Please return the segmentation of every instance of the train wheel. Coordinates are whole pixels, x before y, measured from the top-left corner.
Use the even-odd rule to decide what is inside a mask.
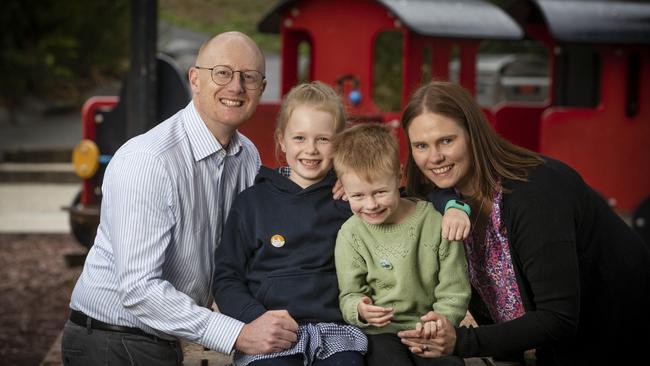
[[[632,226],[647,244],[650,245],[650,197],[647,197],[637,208],[634,213],[632,221]]]
[[[89,248],[93,245],[99,220],[99,212],[98,208],[92,207],[83,207],[80,202],[81,194],[80,190],[75,197],[70,208],[70,214],[69,219],[71,231],[76,240],[85,247]]]

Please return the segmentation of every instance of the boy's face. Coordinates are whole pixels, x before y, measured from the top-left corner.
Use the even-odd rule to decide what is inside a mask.
[[[390,224],[395,222],[400,201],[399,186],[399,178],[391,174],[378,174],[370,182],[353,172],[347,172],[340,177],[340,179],[349,201],[353,213],[369,224]]]

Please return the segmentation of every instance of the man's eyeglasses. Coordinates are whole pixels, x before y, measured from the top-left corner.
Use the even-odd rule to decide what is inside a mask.
[[[232,79],[236,72],[240,72],[240,79],[243,83],[246,89],[253,90],[259,89],[262,85],[265,76],[258,71],[254,70],[234,70],[230,67],[225,65],[218,65],[211,68],[196,66],[194,67],[201,70],[210,70],[212,79],[216,84],[222,86],[228,84]]]

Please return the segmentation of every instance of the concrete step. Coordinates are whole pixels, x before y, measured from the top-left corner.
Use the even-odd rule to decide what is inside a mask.
[[[75,174],[72,164],[69,161],[64,163],[28,163],[6,162],[0,163],[0,183],[81,183],[81,179]]]
[[[0,162],[21,163],[70,163],[72,156],[72,147],[33,147],[31,148],[17,148],[3,149],[0,153]]]

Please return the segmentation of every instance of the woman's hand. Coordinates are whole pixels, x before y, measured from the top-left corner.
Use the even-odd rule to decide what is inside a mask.
[[[431,311],[421,318],[425,325],[418,327],[414,330],[401,331],[398,334],[404,344],[414,353],[421,357],[430,358],[451,355],[454,349],[456,341],[456,333],[455,329],[449,321],[443,316]],[[429,325],[428,331],[425,324],[435,324],[435,332],[432,331],[432,325]]]
[[[372,300],[368,296],[363,296],[358,304],[357,309],[359,314],[360,320],[365,322],[373,326],[378,327],[382,327],[389,324],[393,316],[393,308],[387,308],[371,305],[373,304]]]
[[[463,211],[459,209],[451,207],[452,208],[447,209],[442,220],[442,238],[449,240],[463,240],[468,237],[470,230],[470,217]]]

